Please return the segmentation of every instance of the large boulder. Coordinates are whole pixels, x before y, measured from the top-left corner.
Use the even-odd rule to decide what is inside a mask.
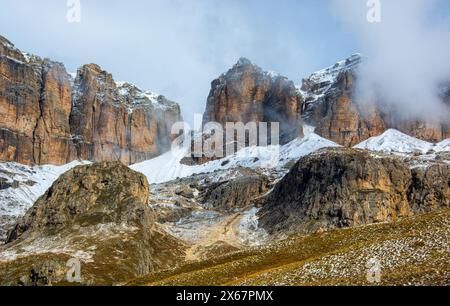
[[[208,206],[218,209],[228,211],[236,209],[244,209],[249,207],[259,197],[269,190],[269,181],[267,177],[253,175],[255,176],[245,176],[229,180],[214,183],[206,189],[202,195],[203,202]]]

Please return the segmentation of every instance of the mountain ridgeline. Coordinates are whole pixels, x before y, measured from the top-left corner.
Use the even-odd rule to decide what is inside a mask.
[[[103,161],[120,161],[126,164],[132,164],[153,158],[169,150],[171,142],[178,136],[170,134],[173,123],[182,120],[179,105],[157,94],[142,90],[131,84],[114,82],[113,76],[94,63],[80,67],[75,75],[68,74],[63,64],[21,52],[11,42],[0,36],[0,160],[18,162],[24,164],[50,164],[61,165],[76,160]],[[394,110],[384,107],[382,100],[361,104],[355,97],[358,67],[363,63],[362,57],[356,54],[303,80],[301,86],[280,75],[265,71],[242,57],[231,69],[212,82],[203,119],[204,123],[214,121],[223,125],[227,122],[280,122],[280,141],[283,145],[302,135],[304,123],[314,126],[317,134],[344,146],[351,147],[371,137],[380,135],[387,130],[392,128],[426,141],[437,142],[450,137],[450,122],[425,122],[417,118],[402,119]],[[450,109],[450,89],[443,93],[443,101]],[[209,158],[199,158],[194,163],[208,162]]]
[[[450,119],[446,122],[425,122],[417,118],[403,119],[392,110],[384,107],[382,99],[362,105],[355,97],[357,74],[357,68],[363,64],[363,58],[357,54],[330,67],[312,74],[309,78],[303,80],[301,86],[296,87],[293,82],[282,76],[264,71],[243,57],[234,67],[214,81],[208,99],[203,122],[216,121],[223,124],[228,121],[240,121],[246,123],[253,121],[260,122],[280,122],[281,142],[286,143],[302,135],[302,127],[304,123],[316,127],[315,132],[321,136],[344,146],[351,147],[371,137],[380,135],[389,129],[396,129],[420,139],[432,142],[437,142],[450,137]],[[450,108],[449,90],[443,97],[443,102]]]

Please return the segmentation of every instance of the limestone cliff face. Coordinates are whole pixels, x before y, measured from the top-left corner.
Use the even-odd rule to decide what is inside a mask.
[[[142,91],[136,87],[127,83],[117,85],[110,74],[94,64],[86,65],[79,69],[75,79],[70,76],[63,65],[50,60],[24,54],[4,38],[0,36],[0,160],[17,162],[25,164],[64,164],[76,159],[96,161],[112,161],[117,160],[130,164],[148,159],[168,150],[171,142],[177,135],[170,135],[172,124],[181,120],[180,108],[177,104],[151,92]]]
[[[357,77],[357,68],[362,62],[361,56],[357,54],[352,56],[345,60],[337,63],[333,66],[313,74],[307,79],[303,80],[301,91],[305,100],[305,105],[302,115],[306,122],[316,127],[316,133],[345,146],[351,147],[373,136],[378,136],[388,129],[393,128],[420,139],[432,142],[438,142],[450,137],[450,122],[427,122],[414,118],[405,119],[394,110],[386,106],[381,99],[363,104],[357,100],[355,92]],[[442,99],[450,106],[447,92]]]
[[[388,129],[393,128],[420,139],[432,142],[438,142],[450,137],[450,122],[427,122],[413,118],[406,119],[385,105],[382,100],[362,104],[355,95],[357,78],[357,69],[363,62],[361,55],[356,54],[343,61],[338,62],[333,66],[312,74],[309,78],[303,80],[301,88],[297,89],[292,82],[285,78],[264,71],[246,59],[240,59],[234,67],[214,81],[208,98],[206,110],[204,116],[204,122],[216,121],[223,125],[227,122],[279,122],[281,129],[281,142],[285,143],[302,134],[301,121],[316,127],[316,133],[341,145],[351,147],[371,137],[380,135]],[[450,90],[443,93],[443,100],[450,106]]]
[[[41,95],[38,104],[39,108],[38,119],[34,132],[33,143],[33,161],[38,164],[64,164],[78,157],[73,147],[71,132],[71,128],[69,120],[72,107],[72,91],[69,77],[63,65],[46,59],[42,61],[41,88]]]
[[[33,160],[33,145],[34,131],[37,124],[40,112],[39,103],[41,91],[41,77],[39,68],[37,71],[30,65],[25,65],[25,57],[8,41],[0,36],[0,126],[0,159],[5,160],[11,160],[22,162]]]
[[[81,67],[74,82],[75,92],[73,102],[73,108],[70,120],[78,154],[82,159],[98,161],[119,160],[127,164],[138,162],[158,155],[168,150],[172,139],[175,135],[170,134],[172,124],[181,120],[179,105],[162,97],[149,92],[144,92],[130,84],[124,83],[117,86],[110,74],[94,64]]]
[[[242,122],[245,124],[249,122],[280,122],[280,141],[283,143],[289,142],[302,134],[300,119],[302,105],[303,101],[297,91],[293,82],[284,77],[271,74],[254,65],[247,59],[241,58],[233,68],[212,82],[210,93],[208,97],[206,109],[203,119],[204,123],[215,121],[225,126],[226,122]]]
[[[354,102],[352,97],[354,82],[354,76],[349,70],[337,76],[336,83],[330,84],[331,88],[327,89],[325,94],[312,103],[308,103],[304,111],[304,115],[306,122],[316,127],[316,133],[341,145],[351,147],[371,137],[382,134],[386,129],[386,125],[383,120],[379,111],[375,105],[366,105],[364,112],[361,108],[361,106]],[[308,91],[313,90],[308,83],[304,83],[302,90]]]

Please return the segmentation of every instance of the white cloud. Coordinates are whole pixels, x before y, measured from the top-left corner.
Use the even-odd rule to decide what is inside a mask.
[[[450,117],[449,107],[443,104],[439,96],[439,84],[450,81],[450,28],[436,17],[439,9],[439,5],[446,4],[445,1],[431,0],[381,0],[381,23],[369,23],[366,18],[368,8],[365,0],[333,0],[333,6],[338,17],[345,22],[349,29],[358,39],[362,46],[362,51],[367,57],[366,65],[360,70],[359,89],[359,101],[364,102],[373,98],[373,88],[377,88],[383,95],[383,100],[404,116],[425,119],[439,119],[448,121]]]

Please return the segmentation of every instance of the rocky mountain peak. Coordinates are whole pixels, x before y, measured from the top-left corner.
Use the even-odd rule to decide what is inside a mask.
[[[357,69],[364,63],[364,57],[359,54],[354,54],[348,58],[338,62],[334,65],[314,73],[308,78],[303,80],[302,85],[299,91],[305,101],[301,116],[308,124],[316,127],[316,133],[339,144],[350,147],[355,145],[371,137],[381,135],[388,129],[392,128],[422,140],[436,143],[450,137],[450,122],[436,122],[413,119],[405,119],[391,107],[386,106],[381,95],[369,101],[360,101],[355,93],[358,80]],[[443,101],[446,101],[445,94],[443,94]]]
[[[259,67],[251,63],[251,61],[245,58],[241,58],[230,70],[212,82],[211,89],[207,100],[207,104],[203,119],[204,123],[212,121],[218,122],[225,126],[226,122],[242,122],[245,124],[249,122],[280,122],[281,136],[281,142],[286,143],[302,134],[302,130],[300,124],[300,111],[303,102],[298,94],[293,82],[272,72],[265,71]]]
[[[236,66],[244,66],[253,65],[251,61],[247,58],[246,57],[243,57],[239,58],[239,59],[235,65]]]
[[[0,35],[0,56],[4,56],[17,61],[22,62],[26,62],[26,58],[25,57],[20,50],[15,47],[14,44],[4,37]]]
[[[0,45],[2,48],[15,49],[15,48],[14,44],[4,37],[0,35]]]
[[[349,57],[343,60],[337,62],[333,65],[324,69],[318,71],[311,74],[309,78],[302,80],[301,92],[305,95],[305,98],[309,98],[313,95],[317,96],[323,94],[331,88],[338,80],[342,75],[349,72],[354,72],[362,64],[363,60],[363,56],[360,54],[354,54]]]
[[[95,75],[104,74],[110,74],[105,71],[98,65],[94,63],[89,63],[91,64],[86,64],[79,68],[81,69],[78,70],[84,71],[88,70],[95,74]]]

